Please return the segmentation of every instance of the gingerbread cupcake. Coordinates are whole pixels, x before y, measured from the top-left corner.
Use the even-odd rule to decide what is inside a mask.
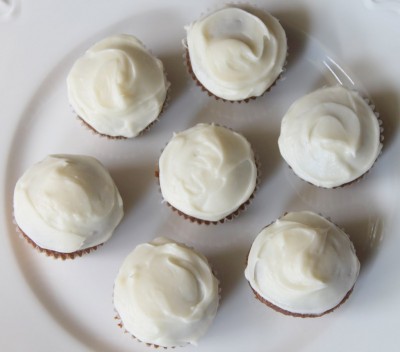
[[[297,176],[310,183],[322,188],[334,188],[349,184],[362,177],[372,167],[379,155],[382,147],[381,127],[380,122],[371,106],[356,91],[340,86],[320,88],[294,102],[284,116],[281,123],[281,130],[278,142],[281,155],[292,169]]]
[[[115,281],[113,298],[115,308],[118,314],[117,318],[121,321],[120,326],[140,341],[156,347],[173,347],[191,344],[196,345],[199,338],[203,336],[209,328],[217,312],[219,301],[219,284],[210,267],[207,260],[203,255],[184,245],[164,237],[160,237],[149,243],[139,245],[127,256],[119,270]]]
[[[167,92],[170,85],[166,78],[162,62],[151,54],[138,39],[133,36],[124,34],[107,37],[94,45],[89,49],[74,64],[67,78],[68,97],[71,105],[81,120],[89,127],[99,134],[112,138],[128,138],[135,137],[157,120],[163,109],[167,96]]]
[[[263,303],[281,313],[297,317],[318,317],[331,312],[347,300],[352,291],[359,273],[360,264],[355,252],[353,245],[348,236],[337,226],[323,217],[312,212],[303,211],[288,213],[270,225],[266,227],[258,234],[251,247],[248,257],[245,276],[256,296]]]
[[[99,161],[92,157],[80,155],[50,155],[27,170],[17,182],[14,191],[14,216],[18,229],[33,246],[50,256],[63,259],[70,258],[86,253],[107,241],[123,217],[123,206],[121,197],[109,173]]]
[[[201,123],[180,133],[176,133],[165,147],[159,159],[158,175],[161,192],[165,201],[182,215],[191,220],[200,223],[215,223],[222,222],[233,217],[248,204],[255,191],[257,183],[257,167],[253,151],[248,141],[241,135],[227,128],[213,124]]]
[[[262,18],[257,16],[250,12],[237,7],[226,7],[205,16],[186,27],[187,36],[185,45],[187,49],[186,54],[186,61],[189,71],[193,78],[205,91],[217,98],[229,101],[243,101],[260,96],[272,86],[281,74],[284,68],[287,54],[287,41],[285,32],[278,20],[268,13],[263,13]]]

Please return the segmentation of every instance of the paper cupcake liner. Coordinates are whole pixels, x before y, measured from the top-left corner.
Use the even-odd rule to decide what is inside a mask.
[[[211,97],[218,101],[219,100],[224,102],[235,103],[247,103],[263,96],[267,93],[271,91],[282,78],[287,68],[289,48],[287,45],[287,51],[285,60],[281,72],[275,80],[271,84],[261,95],[257,96],[252,96],[245,99],[233,100],[228,100],[218,96],[209,91],[198,79],[193,70],[191,62],[190,55],[187,44],[186,38],[182,40],[183,50],[183,61],[190,76],[197,86],[210,97]],[[246,3],[235,3],[231,2],[223,6],[219,6],[212,9],[207,9],[207,13],[202,13],[199,17],[200,19],[212,14],[214,12],[221,9],[229,7],[234,7],[242,9],[250,13],[259,18],[264,22],[261,15],[266,13],[266,11],[253,5]],[[274,15],[273,17],[279,21]]]
[[[269,301],[265,299],[260,295],[252,288],[250,284],[249,285],[252,290],[254,294],[256,299],[270,308],[271,308],[279,313],[289,316],[301,318],[317,318],[330,313],[334,311],[347,301],[353,290],[354,286],[350,289],[340,303],[338,304],[334,307],[326,311],[319,314],[304,314],[291,312],[283,309],[275,305]]]
[[[111,140],[125,140],[129,138],[122,136],[112,136],[98,132],[97,130],[88,123],[81,117],[78,115],[76,115],[77,118],[83,127],[84,127],[88,130],[94,135]]]
[[[257,171],[256,182],[255,188],[249,198],[243,203],[234,211],[223,218],[219,220],[213,221],[200,219],[189,215],[181,211],[176,208],[163,198],[163,202],[175,213],[194,224],[203,225],[216,225],[224,223],[231,221],[248,208],[255,196],[259,188],[260,183],[261,179],[261,164],[258,155],[252,150]],[[159,182],[159,169],[157,164],[156,169],[154,174],[157,179],[158,183],[158,189],[162,198],[161,188]],[[217,126],[223,127],[235,132],[234,130],[228,127],[218,124],[214,124]]]
[[[117,326],[121,329],[122,329],[125,334],[129,334],[131,338],[139,342],[144,344],[150,348],[159,349],[157,348],[167,349],[169,348],[174,349],[177,347],[184,347],[182,346],[174,346],[170,347],[162,346],[155,344],[145,342],[141,340],[135,336],[130,332],[125,329],[127,328],[125,328],[122,320],[117,311],[114,309],[115,314],[114,319],[117,323]]]
[[[375,105],[370,98],[362,95],[358,90],[352,89],[354,91],[358,93],[369,106],[375,115],[379,125],[379,130],[380,134],[379,137],[380,146],[380,150],[374,162],[368,170],[355,179],[349,182],[333,187],[328,187],[318,186],[302,178],[296,174],[290,165],[287,164],[292,173],[298,178],[304,182],[308,183],[308,184],[318,188],[330,190],[333,189],[338,189],[350,186],[360,182],[372,169],[376,164],[377,161],[382,154],[384,138],[384,127],[383,122],[380,117],[380,113],[376,109]]]
[[[190,221],[191,223],[195,223],[201,225],[211,225],[209,224],[215,225],[225,223],[229,221],[231,221],[235,218],[243,211],[248,207],[254,197],[254,191],[253,193],[248,200],[244,203],[235,211],[224,218],[216,221],[204,220],[190,216],[177,209],[170,204],[171,203],[166,202],[166,205],[172,209],[172,211],[176,213],[182,217],[186,220]]]
[[[251,286],[249,281],[248,283],[255,296],[255,298],[265,305],[279,313],[289,316],[303,318],[317,318],[330,313],[334,311],[347,301],[353,291],[355,283],[351,288],[337,305],[321,313],[317,314],[305,314],[288,311],[277,306],[263,297]],[[346,231],[342,227],[338,226],[335,222],[332,221],[330,217],[327,217],[320,213],[316,213],[330,222],[335,226],[344,232],[349,239],[353,250],[356,254],[356,251],[354,245]],[[268,225],[264,226],[263,229],[269,227],[288,213],[289,212],[285,212],[284,214],[275,220],[271,221]],[[245,267],[247,267],[249,252],[250,254],[250,249],[247,254],[245,263]]]
[[[91,247],[81,250],[76,251],[71,253],[64,253],[51,250],[41,247],[34,242],[18,225],[14,219],[14,223],[16,226],[16,231],[20,236],[23,239],[36,250],[40,253],[44,253],[47,257],[51,257],[55,259],[66,260],[71,260],[89,253],[95,251],[98,247],[102,246],[102,244]]]

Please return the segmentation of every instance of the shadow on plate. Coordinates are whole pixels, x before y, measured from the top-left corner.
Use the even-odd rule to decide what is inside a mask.
[[[361,271],[363,271],[373,259],[377,252],[384,238],[384,227],[382,218],[378,215],[374,214],[369,214],[364,217],[356,218],[343,223],[341,225],[345,232],[348,234],[354,245],[356,252],[361,264]]]
[[[128,216],[133,207],[138,203],[152,185],[156,184],[157,180],[155,176],[155,171],[156,165],[150,164],[148,165],[135,165],[117,168],[118,167],[109,168],[110,173],[115,182],[123,200],[124,208],[124,216]]]
[[[389,147],[391,143],[398,134],[400,123],[400,98],[398,94],[394,89],[390,89],[390,87],[383,87],[378,91],[374,91],[370,93],[371,101],[376,106],[376,110],[379,114],[379,116],[383,123],[384,132],[383,133],[384,138],[383,143],[383,152],[385,152],[385,149]]]
[[[246,265],[246,259],[249,248],[240,247],[227,247],[219,252],[207,256],[207,257],[211,264],[216,275],[220,282],[221,294],[221,305],[223,305],[225,300],[234,292],[236,288],[244,278],[244,272]]]

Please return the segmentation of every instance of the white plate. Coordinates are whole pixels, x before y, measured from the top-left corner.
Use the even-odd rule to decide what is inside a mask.
[[[399,249],[400,174],[399,157],[400,68],[398,64],[400,28],[399,1],[299,1],[295,3],[272,1],[260,4],[281,19],[289,37],[290,55],[285,76],[268,95],[247,104],[221,103],[203,94],[189,78],[182,63],[181,41],[184,36],[183,26],[217,5],[217,1],[188,2],[180,1],[97,1],[1,0],[0,5],[0,41],[2,48],[0,59],[1,179],[4,194],[1,204],[2,228],[0,240],[1,300],[1,350],[8,351],[146,351],[152,350],[124,334],[113,319],[112,291],[114,278],[123,259],[138,244],[163,234],[193,246],[208,256],[220,276],[222,288],[221,306],[212,326],[195,351],[326,351],[355,350],[359,351],[394,350],[398,347],[398,317],[400,312]],[[362,271],[353,293],[348,302],[332,314],[316,319],[297,319],[278,314],[255,300],[243,276],[245,256],[258,230],[286,211],[310,209],[328,216],[345,228],[354,242],[362,263]],[[53,260],[35,251],[16,235],[12,219],[12,195],[15,181],[27,167],[50,153],[87,153],[98,158],[108,167],[124,198],[126,215],[111,240],[95,252],[72,261]],[[318,87],[339,82],[370,94],[385,125],[384,151],[373,169],[360,183],[336,191],[317,189],[297,179],[279,156],[277,144],[281,117],[293,100]],[[79,124],[69,106],[66,95],[65,78],[74,60],[91,44],[107,35],[122,32],[136,34],[164,62],[172,85],[171,101],[163,117],[148,133],[134,140],[111,141],[93,135]],[[196,123],[213,121],[231,127],[246,135],[262,162],[262,183],[251,206],[234,221],[216,226],[200,226],[189,223],[176,215],[163,205],[153,173],[161,149],[175,131],[184,129]]]

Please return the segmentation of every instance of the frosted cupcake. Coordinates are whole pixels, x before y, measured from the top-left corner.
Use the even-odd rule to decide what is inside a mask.
[[[162,62],[153,56],[138,39],[129,35],[115,35],[104,39],[94,45],[81,57],[75,62],[67,78],[68,98],[77,115],[90,127],[99,134],[115,138],[128,138],[135,137],[158,119],[166,100],[169,83],[166,78]]]
[[[192,76],[203,89],[218,98],[230,101],[241,101],[260,96],[271,87],[283,71],[287,53],[287,41],[285,32],[277,19],[267,13],[263,14],[262,19],[242,9],[234,7],[227,7],[212,13],[186,27],[187,35],[186,43],[187,47],[187,65]]]
[[[196,345],[199,338],[203,336],[210,326],[216,314],[219,300],[218,282],[211,270],[206,258],[201,254],[186,246],[175,242],[167,238],[161,237],[149,243],[139,245],[127,256],[118,272],[114,287],[114,304],[123,328],[140,341],[156,346],[169,347],[181,346],[189,344]]]
[[[351,183],[358,179],[370,169],[378,157],[382,147],[380,122],[372,109],[364,99],[356,92],[341,86],[334,86],[317,90],[299,99],[293,103],[282,119],[280,136],[278,142],[281,155],[300,178],[319,187],[332,188]]]
[[[191,220],[200,223],[217,223],[233,217],[248,203],[255,190],[257,182],[257,167],[252,149],[248,141],[241,135],[227,128],[212,124],[199,124],[182,132],[174,134],[160,156],[158,174],[161,192],[165,201],[182,215]]]
[[[19,230],[33,246],[50,256],[63,259],[70,258],[86,253],[108,240],[123,216],[123,206],[121,197],[109,173],[99,161],[92,157],[79,155],[51,155],[27,170],[17,182],[14,191],[14,216]]]
[[[359,273],[360,264],[355,253],[354,247],[349,238],[341,229],[326,219],[314,213],[305,211],[289,213],[263,229],[258,235],[251,246],[245,271],[245,276],[258,299],[275,310],[284,314],[299,317],[318,317],[333,311],[347,299],[352,291]]]

